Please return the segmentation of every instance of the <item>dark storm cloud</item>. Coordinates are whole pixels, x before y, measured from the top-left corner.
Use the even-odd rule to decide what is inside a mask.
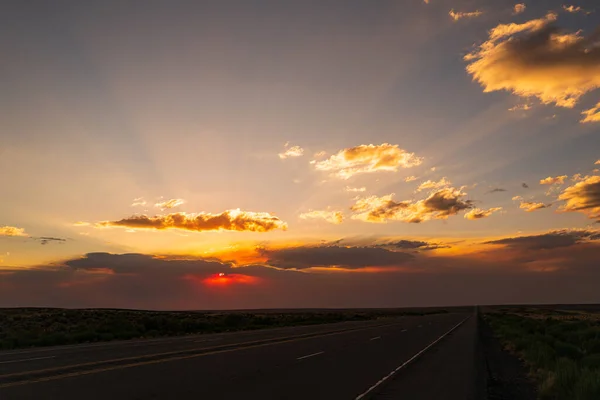
[[[600,232],[596,231],[580,230],[561,230],[538,235],[514,237],[505,238],[497,240],[485,242],[487,244],[505,245],[509,247],[522,249],[535,250],[552,249],[560,247],[568,247],[577,244],[600,239]]]
[[[301,246],[292,248],[276,249],[262,249],[261,254],[267,258],[267,264],[284,269],[305,269],[313,267],[338,267],[350,269],[358,269],[373,266],[383,267],[398,266],[405,264],[414,258],[413,255],[401,252],[391,251],[387,249],[379,247],[353,247],[331,246]]]
[[[442,248],[449,248],[450,246],[442,244],[426,242],[427,241],[402,240],[395,241],[383,244],[380,244],[377,246],[397,249],[410,250],[432,250]]]
[[[33,240],[39,241],[41,245],[45,245],[49,243],[63,243],[67,241],[67,239],[55,237],[32,237]]]

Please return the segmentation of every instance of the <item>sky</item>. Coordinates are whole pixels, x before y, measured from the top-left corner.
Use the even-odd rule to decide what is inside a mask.
[[[0,210],[0,306],[111,307],[154,309],[217,309],[323,307],[387,307],[485,304],[600,302],[600,225],[600,7],[594,2],[468,0],[352,1],[76,1],[32,2],[5,1],[0,14],[0,185],[3,201]]]

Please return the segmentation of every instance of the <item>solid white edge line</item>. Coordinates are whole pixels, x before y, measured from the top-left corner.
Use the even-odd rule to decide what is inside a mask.
[[[49,359],[55,358],[55,356],[48,356],[46,357],[41,357],[25,359],[16,360],[0,361],[0,364],[3,364],[21,362],[32,361],[36,360]]]
[[[368,390],[361,394],[356,397],[355,400],[359,400],[364,398],[373,391],[379,386],[391,377],[400,370],[409,364],[441,340],[446,336],[456,329],[472,316],[470,315],[460,322],[427,346],[414,355],[408,360],[395,369],[387,375],[378,381],[375,385],[371,386]]]
[[[300,357],[297,358],[297,360],[300,360],[304,359],[318,355],[322,354],[325,352],[323,351],[315,353]]]

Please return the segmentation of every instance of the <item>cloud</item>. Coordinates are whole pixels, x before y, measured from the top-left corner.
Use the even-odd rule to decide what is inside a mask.
[[[366,188],[365,187],[353,188],[355,187],[346,186],[345,189],[346,192],[365,192],[366,190]]]
[[[185,203],[186,202],[182,199],[172,199],[157,203],[156,202],[155,207],[162,209],[160,210],[171,209],[177,207]]]
[[[405,178],[404,181],[408,183],[409,182],[414,181],[418,179],[418,177],[414,176],[409,176]]]
[[[386,143],[379,145],[360,145],[355,147],[343,149],[326,160],[320,161],[314,160],[310,163],[314,164],[316,169],[322,171],[330,171],[333,176],[343,179],[347,179],[357,174],[366,173],[371,173],[381,171],[390,171],[394,172],[401,168],[410,168],[421,164],[423,159],[398,147],[398,145],[393,145]]]
[[[597,165],[600,165],[600,159],[598,160],[593,164]]]
[[[0,226],[0,236],[21,237],[26,237],[28,236],[23,228],[19,228],[10,226]]]
[[[522,196],[517,196],[519,195],[512,197],[513,202],[514,201],[518,201],[523,200]]]
[[[133,207],[140,206],[144,206],[148,203],[142,198],[144,197],[139,197],[134,199],[131,205]]]
[[[444,187],[450,186],[452,183],[445,178],[447,177],[443,177],[438,182],[429,180],[421,183],[417,189],[417,191],[422,191],[428,189],[436,189]]]
[[[500,192],[506,192],[506,189],[500,188],[494,188],[492,189],[485,193],[487,193],[488,194]]]
[[[330,223],[335,224],[341,224],[343,221],[343,213],[339,211],[316,210],[314,211],[308,211],[310,212],[299,214],[299,218],[307,220],[310,219],[322,219]]]
[[[519,4],[515,4],[513,8],[513,13],[514,15],[522,13],[526,10],[526,4],[524,3],[517,3]]]
[[[304,153],[304,149],[299,146],[294,146],[287,149],[282,153],[279,153],[278,155],[280,159],[285,159],[291,157],[299,157],[303,155]]]
[[[489,38],[474,51],[466,56],[467,72],[484,88],[484,92],[489,92],[505,90],[522,97],[535,97],[545,104],[552,104],[563,107],[572,108],[584,94],[600,87],[600,46],[597,46],[597,35],[593,34],[589,37],[582,37],[579,32],[565,32],[553,25],[557,18],[556,13],[548,13],[545,17],[518,24],[501,24],[489,31]]]
[[[41,245],[46,245],[50,243],[63,243],[67,241],[67,240],[63,238],[53,237],[49,237],[45,236],[43,237],[32,237],[31,239],[39,241]]]
[[[527,111],[531,109],[532,108],[531,105],[527,104],[518,104],[508,109],[508,111]]]
[[[471,12],[457,12],[452,9],[449,13],[450,17],[455,21],[457,21],[464,18],[473,18],[478,17],[483,14],[483,12],[478,10]]]
[[[490,216],[495,212],[502,210],[502,207],[494,207],[496,208],[491,208],[486,210],[475,208],[467,212],[464,216],[464,218],[471,220],[475,220],[485,218]]]
[[[572,186],[568,187],[559,195],[558,199],[566,202],[560,209],[561,211],[570,212],[582,212],[592,219],[600,220],[600,176],[587,176],[581,181]]]
[[[527,183],[522,183],[521,185],[522,187],[528,189],[526,188],[530,188],[529,187]]]
[[[484,244],[506,245],[505,246],[523,249],[536,250],[549,249],[572,246],[579,243],[584,243],[589,241],[600,240],[600,232],[595,230],[574,229],[564,230],[553,231],[538,235],[503,238],[503,239],[488,241]]]
[[[323,157],[327,155],[327,152],[325,151],[320,151],[316,153],[312,156],[315,158],[319,158]]]
[[[520,205],[519,207],[527,212],[531,212],[546,208],[552,207],[552,203],[544,204],[546,203],[536,202],[521,201]]]
[[[265,249],[261,250],[261,255],[267,258],[266,264],[279,268],[286,269],[305,269],[319,267],[323,267],[330,268],[335,267],[349,269],[357,269],[369,267],[385,267],[400,266],[413,259],[413,255],[402,252],[392,251],[379,247],[347,247],[335,246],[302,246],[273,250]]]
[[[564,184],[565,180],[569,177],[566,175],[562,175],[564,176],[560,176],[552,177],[550,176],[541,180],[540,181],[539,183],[543,185],[559,185]]]
[[[586,116],[585,117],[579,121],[582,123],[600,122],[600,103],[598,103],[593,107],[587,110],[585,110],[581,113]]]
[[[409,250],[432,250],[442,248],[449,248],[450,246],[442,244],[434,243],[424,241],[408,240],[403,239],[377,245],[376,246],[396,249]]]
[[[563,5],[562,7],[564,11],[571,13],[577,13],[579,12],[587,14],[591,14],[591,11],[588,11],[579,6],[569,5]]]
[[[96,224],[97,227],[121,227],[137,229],[153,229],[157,230],[172,229],[179,229],[193,231],[209,231],[218,230],[241,231],[266,232],[277,229],[287,229],[287,224],[282,221],[277,217],[269,213],[261,212],[240,211],[239,209],[225,211],[219,214],[204,213],[190,214],[181,212],[151,217],[144,215],[139,215],[133,216],[116,221],[104,221]]]
[[[392,200],[393,194],[380,197],[375,196],[359,199],[350,209],[357,213],[351,218],[369,222],[381,223],[390,220],[401,221],[411,223],[418,223],[429,220],[436,219],[446,219],[450,216],[458,214],[459,212],[473,208],[473,201],[462,199],[467,194],[461,191],[463,190],[449,187],[451,188],[444,188],[430,194],[426,199],[415,201],[405,201],[397,202]]]

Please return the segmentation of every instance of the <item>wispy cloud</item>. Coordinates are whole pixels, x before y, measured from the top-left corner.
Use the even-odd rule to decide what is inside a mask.
[[[581,123],[585,123],[600,122],[600,102],[593,107],[587,110],[585,110],[581,113],[586,116],[584,118],[580,120]]]
[[[366,188],[364,187],[354,187],[346,186],[345,189],[346,192],[365,192],[366,190]]]
[[[569,177],[566,175],[562,175],[564,176],[560,176],[552,177],[550,176],[546,178],[542,179],[541,179],[539,183],[543,185],[559,185],[564,184],[565,180]]]
[[[185,203],[186,202],[182,199],[172,199],[164,201],[160,202],[157,202],[154,206],[161,209],[162,210],[167,209],[171,209],[179,206]]]
[[[495,212],[502,210],[502,207],[494,207],[496,208],[491,208],[486,210],[478,208],[474,208],[466,213],[465,212],[464,218],[471,220],[475,220],[485,218],[490,216]]]
[[[139,206],[143,206],[147,205],[147,202],[142,198],[144,197],[140,197],[134,199],[131,205],[133,207]]]
[[[506,189],[500,188],[494,188],[485,193],[488,194],[489,194],[501,192],[506,192]]]
[[[532,107],[531,105],[527,104],[518,104],[508,109],[508,111],[527,111],[531,109]]]
[[[521,201],[520,204],[520,208],[526,211],[527,212],[531,212],[546,208],[548,208],[552,206],[551,202],[547,204],[539,202]]]
[[[105,221],[97,223],[95,227],[121,227],[135,229],[151,229],[155,230],[178,229],[192,231],[213,231],[218,230],[241,231],[266,232],[277,229],[286,229],[287,225],[277,217],[269,213],[263,212],[258,212],[242,211],[238,209],[224,211],[220,214],[202,213],[192,214],[182,213],[175,213],[151,217],[144,215],[137,215],[115,221]]]
[[[294,146],[289,148],[288,148],[283,152],[278,154],[278,155],[280,159],[284,159],[292,157],[298,157],[303,156],[304,152],[304,149],[299,146]]]
[[[563,107],[572,108],[584,94],[600,87],[600,70],[598,66],[600,58],[600,48],[596,44],[596,36],[584,37],[578,32],[565,32],[554,25],[558,14],[550,13],[544,17],[519,24],[501,24],[489,31],[489,38],[474,51],[465,57],[468,63],[467,72],[484,88],[484,92],[506,90],[524,98],[535,97],[545,104],[553,104]]]
[[[427,181],[421,183],[417,189],[417,191],[421,191],[429,189],[438,189],[444,187],[450,186],[452,183],[445,178],[447,177],[443,177],[438,181],[427,180]]]
[[[530,250],[537,250],[552,249],[562,247],[568,247],[580,243],[584,243],[591,240],[600,240],[600,232],[596,230],[576,229],[565,230],[552,231],[547,233],[537,235],[525,236],[511,237],[484,242],[487,244],[494,244]]]
[[[300,214],[298,218],[306,220],[313,219],[321,219],[333,224],[341,224],[343,221],[343,213],[339,211],[318,210],[315,210]]]
[[[584,13],[589,15],[593,12],[591,11],[586,10],[579,6],[571,5],[563,5],[562,8],[565,11],[569,13]]]
[[[455,21],[466,18],[473,18],[481,16],[483,13],[482,11],[478,10],[470,12],[458,12],[453,9],[449,12],[450,17]]]
[[[409,176],[405,178],[404,177],[404,181],[408,183],[409,182],[410,182],[414,181],[418,179],[418,177],[414,176]]]
[[[362,145],[350,148],[343,149],[326,160],[320,161],[313,160],[312,162],[317,170],[331,172],[333,176],[343,179],[347,179],[355,175],[365,173],[370,173],[382,171],[390,171],[394,172],[401,168],[410,168],[421,164],[423,159],[398,147],[398,145],[393,145],[386,143],[379,145]]]

